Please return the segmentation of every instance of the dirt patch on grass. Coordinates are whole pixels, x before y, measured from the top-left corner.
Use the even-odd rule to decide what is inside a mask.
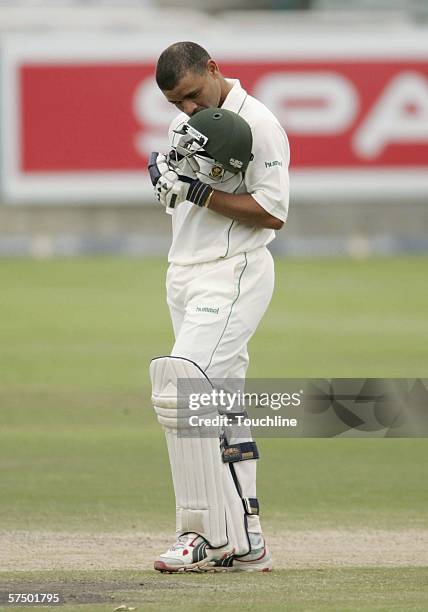
[[[171,538],[164,534],[99,534],[95,535],[42,532],[12,531],[0,531],[0,571],[81,570],[152,569],[154,560],[158,554],[165,551],[171,543]],[[268,532],[268,540],[273,552],[275,567],[279,569],[370,566],[428,566],[428,530],[384,531],[365,531],[316,530],[312,531],[294,531]]]

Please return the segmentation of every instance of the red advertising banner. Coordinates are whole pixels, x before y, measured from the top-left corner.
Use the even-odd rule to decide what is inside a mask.
[[[24,172],[53,171],[90,171],[141,170],[147,167],[146,155],[141,155],[134,144],[137,133],[146,133],[150,126],[146,123],[139,122],[133,111],[133,97],[140,83],[147,79],[154,80],[154,65],[100,64],[91,65],[24,65],[19,68],[20,74],[22,142],[21,149],[21,167]]]
[[[398,62],[339,61],[334,63],[317,62],[222,63],[222,69],[225,75],[239,76],[243,86],[267,104],[280,120],[290,139],[293,168],[344,168],[428,166],[428,62]],[[19,69],[22,132],[21,167],[23,172],[91,171],[95,170],[110,171],[146,169],[148,152],[138,148],[136,138],[140,143],[160,126],[140,119],[135,112],[134,97],[141,84],[153,82],[154,64],[114,64],[92,65],[22,65]],[[141,104],[150,104],[152,96],[141,97]],[[150,114],[142,111],[141,117]]]
[[[297,196],[312,198],[349,195],[393,197],[397,194],[428,197],[428,45],[424,37],[413,37],[399,43],[386,36],[371,34],[367,40],[331,38],[321,46],[321,38],[299,37],[282,51],[275,40],[257,41],[258,49],[230,47],[214,54],[225,77],[239,78],[244,88],[266,104],[278,118],[288,134],[291,147],[291,186]],[[150,151],[167,151],[167,129],[177,110],[167,102],[157,87],[154,77],[156,56],[149,43],[113,37],[82,42],[72,37],[65,40],[19,39],[3,46],[1,101],[3,194],[7,201],[114,201],[139,200],[152,194],[146,169]]]

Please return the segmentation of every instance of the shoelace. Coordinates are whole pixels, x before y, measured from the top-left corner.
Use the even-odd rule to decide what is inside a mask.
[[[180,536],[177,541],[171,548],[171,550],[175,550],[174,551],[186,548],[186,547],[191,545],[190,542],[195,538],[192,538],[188,536]]]

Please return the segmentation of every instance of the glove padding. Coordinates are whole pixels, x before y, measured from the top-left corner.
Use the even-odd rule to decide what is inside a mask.
[[[152,185],[155,187],[160,177],[170,170],[167,163],[165,156],[160,154],[157,152],[152,152],[150,155],[148,167],[150,177]]]
[[[200,207],[204,207],[208,201],[213,191],[212,187],[202,182],[198,179],[193,179],[176,173],[168,164],[165,156],[154,151],[150,156],[150,160],[148,168],[151,180],[154,187],[156,197],[161,204],[167,208],[174,209],[176,206],[184,201],[188,201]]]

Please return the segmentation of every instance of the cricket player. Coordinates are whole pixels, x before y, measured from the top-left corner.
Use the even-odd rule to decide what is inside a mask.
[[[167,299],[176,340],[170,356],[153,358],[150,367],[153,406],[165,431],[176,499],[176,542],[155,561],[154,568],[163,572],[194,571],[271,571],[271,555],[262,533],[256,487],[257,448],[249,433],[243,438],[233,425],[218,428],[210,437],[189,434],[192,411],[177,400],[178,381],[198,382],[205,390],[215,388],[215,379],[245,379],[249,359],[247,346],[270,302],[274,285],[274,267],[272,257],[267,247],[286,220],[289,200],[289,144],[285,133],[275,116],[260,102],[245,91],[238,80],[223,77],[216,62],[198,43],[178,42],[165,49],[157,62],[156,81],[165,98],[180,111],[169,128],[170,151],[150,155],[149,171],[157,199],[172,217],[172,244],[168,256]],[[214,405],[204,405],[202,415],[212,417],[222,411]]]

